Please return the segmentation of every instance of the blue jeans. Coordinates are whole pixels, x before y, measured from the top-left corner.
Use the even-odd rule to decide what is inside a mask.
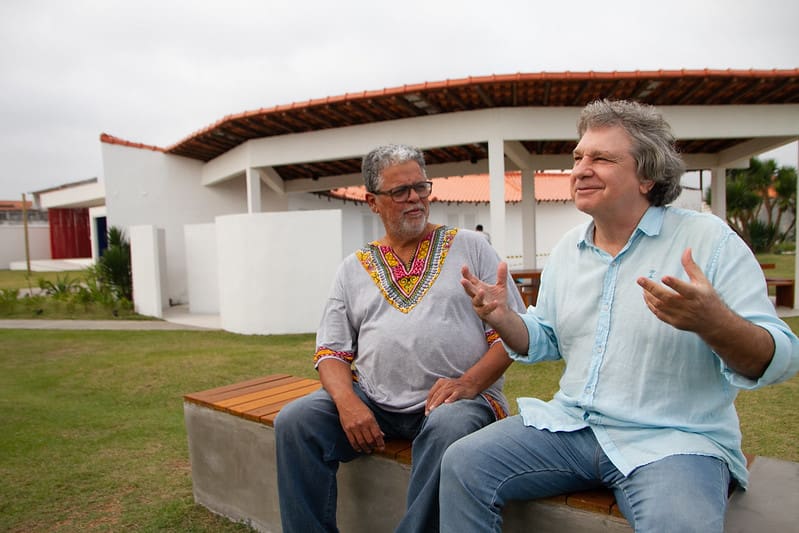
[[[362,456],[351,447],[341,426],[337,410],[326,390],[322,389],[282,407],[274,423],[276,444],[279,499],[283,531],[287,533],[302,533],[337,531],[336,520],[337,491],[336,474],[340,462],[346,462]],[[411,475],[408,489],[406,513],[396,531],[405,532],[426,532],[438,530],[439,516],[438,492],[441,457],[450,444],[494,421],[495,415],[488,403],[482,397],[441,405],[426,417],[423,412],[410,414],[394,413],[383,410],[368,399],[355,383],[354,390],[374,413],[378,423],[386,437],[413,440]]]
[[[460,440],[449,448],[442,459],[441,473],[440,506],[447,511],[442,516],[441,531],[459,533],[501,531],[502,509],[507,501],[535,499],[603,486],[612,488],[620,509],[636,532],[722,532],[730,478],[730,474],[725,462],[715,457],[695,455],[673,455],[636,469],[626,477],[609,461],[589,427],[573,432],[552,432],[525,426],[518,415],[500,421]]]

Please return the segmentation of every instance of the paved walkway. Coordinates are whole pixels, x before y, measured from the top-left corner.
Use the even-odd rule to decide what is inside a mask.
[[[207,330],[208,328],[155,320],[75,320],[21,319],[0,320],[0,329],[56,329],[79,330]]]
[[[220,319],[218,315],[189,314],[187,306],[177,306],[172,308],[164,310],[164,320],[68,320],[30,319],[14,319],[0,320],[0,329],[60,329],[83,330],[221,330]]]

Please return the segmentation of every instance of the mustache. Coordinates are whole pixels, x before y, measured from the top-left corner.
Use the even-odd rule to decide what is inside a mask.
[[[424,205],[423,203],[419,202],[407,207],[407,208],[403,210],[403,214],[406,214],[412,211],[421,210],[425,210]]]

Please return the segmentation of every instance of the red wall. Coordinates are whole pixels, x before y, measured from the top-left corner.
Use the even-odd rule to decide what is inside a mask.
[[[91,258],[90,223],[88,208],[78,208],[76,209],[49,209],[48,213],[50,232],[51,258],[55,259],[78,258]]]

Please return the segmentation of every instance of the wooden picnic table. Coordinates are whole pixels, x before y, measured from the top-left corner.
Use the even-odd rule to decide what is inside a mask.
[[[510,272],[511,276],[516,284],[525,306],[535,305],[537,300],[541,274],[541,269],[517,269]]]

